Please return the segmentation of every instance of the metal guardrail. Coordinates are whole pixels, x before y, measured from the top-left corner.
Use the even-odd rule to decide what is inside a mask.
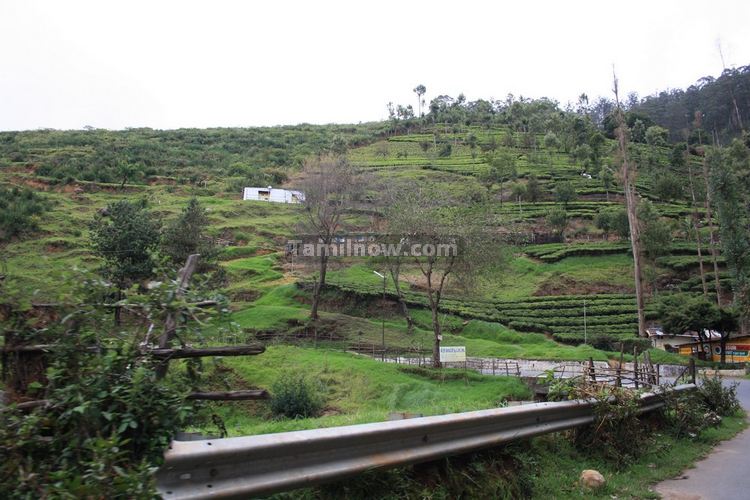
[[[580,400],[527,405],[376,423],[212,440],[173,442],[165,457],[165,463],[157,473],[157,487],[161,495],[166,499],[244,498],[304,487],[353,475],[377,468],[409,465],[496,446],[515,440],[573,428],[594,422],[594,401]],[[665,400],[663,394],[647,393],[641,397],[641,413],[661,408]],[[695,389],[694,384],[676,386],[673,390],[680,392]]]

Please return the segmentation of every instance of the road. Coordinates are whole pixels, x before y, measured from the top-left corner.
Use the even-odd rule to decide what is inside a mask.
[[[733,439],[720,444],[705,458],[696,463],[694,468],[683,471],[682,475],[675,479],[667,480],[659,483],[653,488],[666,500],[733,500],[745,498],[750,498],[750,474],[748,470],[747,456],[750,449],[750,429],[747,429]],[[739,382],[738,396],[745,410],[750,412],[750,380],[736,379],[727,379],[727,382]]]

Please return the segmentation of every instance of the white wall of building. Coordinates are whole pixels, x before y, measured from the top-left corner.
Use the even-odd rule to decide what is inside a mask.
[[[266,201],[280,203],[301,203],[304,199],[304,194],[300,191],[268,187],[245,187],[243,193],[243,200]]]

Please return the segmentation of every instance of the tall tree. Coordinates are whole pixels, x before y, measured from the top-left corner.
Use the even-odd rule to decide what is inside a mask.
[[[412,91],[417,94],[418,98],[418,117],[421,118],[423,117],[423,113],[422,109],[424,104],[424,101],[422,97],[426,92],[426,88],[423,84],[418,84]]]
[[[645,306],[644,301],[642,271],[642,258],[639,221],[637,215],[638,200],[635,184],[637,173],[637,165],[631,164],[628,153],[627,126],[619,98],[618,84],[617,77],[614,75],[614,91],[616,104],[615,117],[617,128],[615,132],[618,142],[619,160],[621,164],[620,175],[623,182],[630,234],[631,248],[634,260],[634,275],[639,335],[646,336]]]
[[[442,190],[429,185],[422,185],[409,192],[402,191],[400,198],[390,206],[388,224],[391,234],[400,235],[410,249],[417,248],[417,253],[412,252],[410,257],[424,278],[424,286],[432,316],[433,340],[433,366],[441,368],[440,345],[442,341],[442,327],[439,313],[442,299],[449,284],[459,290],[469,291],[471,284],[488,265],[498,265],[501,247],[500,240],[485,231],[485,220],[474,212],[471,216],[451,209],[457,202]]]
[[[171,259],[174,264],[183,265],[189,255],[200,254],[200,266],[204,268],[215,260],[217,253],[215,242],[206,233],[209,221],[204,208],[196,198],[191,198],[179,216],[165,228],[162,237],[162,252]]]
[[[304,194],[304,219],[303,228],[318,240],[324,248],[317,257],[319,265],[318,278],[313,291],[312,303],[310,316],[311,320],[317,320],[321,293],[325,285],[327,269],[330,255],[328,250],[342,227],[342,219],[347,210],[352,208],[360,193],[362,179],[348,161],[343,157],[324,156],[320,158],[306,161],[303,168],[300,186]]]
[[[722,251],[732,278],[732,286],[735,305],[740,313],[740,328],[743,334],[747,334],[750,320],[750,192],[747,175],[750,171],[750,153],[742,142],[735,139],[729,148],[712,148],[707,159],[710,165],[711,175],[711,192],[716,205],[720,224]]]
[[[108,206],[105,210],[99,212],[90,224],[91,243],[95,253],[103,259],[102,274],[111,281],[116,288],[118,302],[122,299],[123,291],[135,283],[152,276],[154,264],[150,253],[158,247],[160,236],[160,224],[146,208],[146,201],[134,202],[122,200]],[[120,307],[115,307],[115,323],[120,324]]]
[[[484,181],[489,191],[494,184],[499,184],[500,190],[500,204],[502,207],[503,197],[503,187],[505,182],[512,179],[517,175],[516,164],[516,157],[511,153],[507,152],[499,154],[488,154],[485,159],[489,166],[489,168],[483,177]]]
[[[714,272],[714,284],[717,304],[721,309],[722,305],[722,288],[720,282],[718,259],[718,243],[716,239],[716,233],[713,220],[712,207],[712,197],[709,178],[711,177],[705,152],[702,151],[702,169],[705,192],[704,201],[709,232],[709,245]],[[701,129],[703,116],[701,111],[695,110],[693,126],[697,132],[698,140],[698,145],[702,147],[703,143]]]

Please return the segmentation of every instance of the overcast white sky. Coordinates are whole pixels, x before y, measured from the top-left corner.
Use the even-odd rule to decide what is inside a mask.
[[[466,93],[467,98],[503,98],[509,93],[574,102],[580,93],[610,96],[612,67],[615,63],[623,93],[635,91],[642,95],[669,87],[685,87],[703,75],[718,75],[722,68],[716,41],[720,40],[727,66],[750,65],[750,0],[677,1],[649,0],[618,3],[595,1],[350,1],[70,1],[0,0],[0,130],[97,127],[116,128],[145,126],[159,128],[263,125],[371,121],[385,118],[387,101],[417,105],[412,89],[420,82],[427,87],[427,101],[440,94]]]

